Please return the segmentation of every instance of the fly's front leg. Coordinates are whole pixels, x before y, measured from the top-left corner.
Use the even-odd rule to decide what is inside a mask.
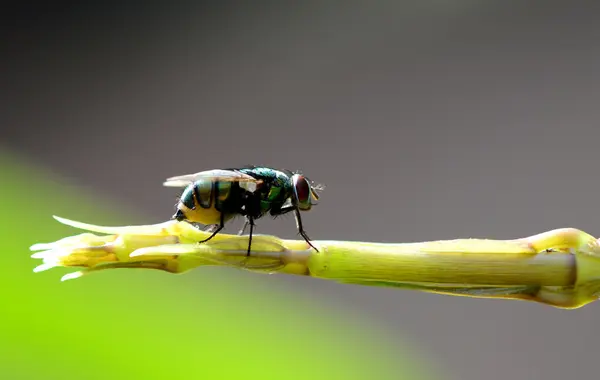
[[[301,218],[300,211],[296,206],[287,206],[276,210],[272,210],[271,213],[274,216],[282,215],[294,211],[297,228],[299,233],[309,245],[311,247],[316,251],[319,252],[317,248],[310,242],[310,239],[304,230]]]
[[[315,251],[319,252],[317,248],[310,242],[310,239],[303,228],[301,217],[299,209],[296,208],[294,211],[295,211],[295,215],[297,226],[298,231],[300,234],[304,239]]]

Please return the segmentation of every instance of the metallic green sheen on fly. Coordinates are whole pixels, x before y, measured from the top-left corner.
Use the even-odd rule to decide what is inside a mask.
[[[176,212],[172,217],[177,220],[208,225],[207,231],[212,231],[211,235],[201,243],[209,240],[222,230],[226,223],[237,216],[245,217],[244,225],[238,234],[242,235],[249,225],[250,231],[247,256],[250,256],[252,236],[256,220],[268,214],[273,218],[290,212],[294,212],[299,234],[315,249],[303,228],[300,211],[309,211],[319,198],[317,191],[323,190],[322,185],[315,185],[304,175],[285,170],[256,166],[248,166],[240,168],[217,169],[168,178],[163,185],[171,187],[185,187],[180,197]]]

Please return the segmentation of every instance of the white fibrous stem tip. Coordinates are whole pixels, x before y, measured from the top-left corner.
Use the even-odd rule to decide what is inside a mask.
[[[98,226],[97,226],[68,219],[53,215],[53,218],[59,222],[65,225],[79,229],[93,231],[97,228],[103,228]]]
[[[42,259],[48,256],[48,252],[50,251],[39,251],[41,252],[37,252],[31,255],[30,257],[36,259]]]
[[[39,265],[32,270],[34,271],[32,272],[37,273],[51,269],[57,266],[55,263],[44,263],[40,265]]]
[[[52,248],[53,247],[53,243],[38,243],[31,246],[29,247],[30,251],[35,251],[48,250]]]
[[[59,222],[64,224],[68,224],[68,220],[64,218],[60,217],[56,215],[52,215],[53,218]]]
[[[61,277],[61,282],[79,278],[83,276],[84,274],[84,272],[80,271],[76,272],[73,272],[65,275]]]
[[[56,249],[52,249],[44,251],[37,252],[31,255],[31,258],[42,259],[44,259],[44,262],[51,260],[58,262],[61,257],[64,257],[69,255],[72,251],[73,250],[54,248]]]

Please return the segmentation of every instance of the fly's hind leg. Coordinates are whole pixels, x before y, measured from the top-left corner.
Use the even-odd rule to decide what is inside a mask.
[[[204,243],[210,240],[211,239],[221,231],[224,227],[225,222],[225,218],[223,213],[221,213],[220,219],[220,223],[217,225],[212,225],[208,227],[207,226],[206,232],[210,232],[212,229],[212,234],[207,238],[203,240],[198,242],[199,243]]]
[[[219,224],[213,224],[205,227],[203,229],[204,232],[211,233],[215,231],[219,226]]]

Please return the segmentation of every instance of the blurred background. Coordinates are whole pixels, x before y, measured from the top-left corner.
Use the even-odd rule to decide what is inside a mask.
[[[527,302],[459,298],[391,289],[354,286],[290,276],[265,276],[224,268],[201,268],[180,276],[149,271],[111,271],[60,284],[61,268],[34,275],[28,246],[80,232],[54,222],[52,214],[96,224],[116,225],[160,223],[172,215],[178,192],[160,185],[166,177],[214,168],[258,164],[301,170],[327,187],[317,208],[303,219],[312,239],[402,242],[468,237],[511,239],[562,227],[576,227],[598,236],[598,163],[600,75],[600,9],[594,2],[424,1],[414,2],[307,1],[303,2],[165,2],[142,6],[106,1],[16,3],[4,12],[1,68],[0,149],[1,271],[0,378],[12,379],[202,378],[253,379],[432,379],[477,380],[592,378],[596,373],[599,304],[569,312]],[[293,238],[296,230],[293,218],[260,221],[257,232]]]

